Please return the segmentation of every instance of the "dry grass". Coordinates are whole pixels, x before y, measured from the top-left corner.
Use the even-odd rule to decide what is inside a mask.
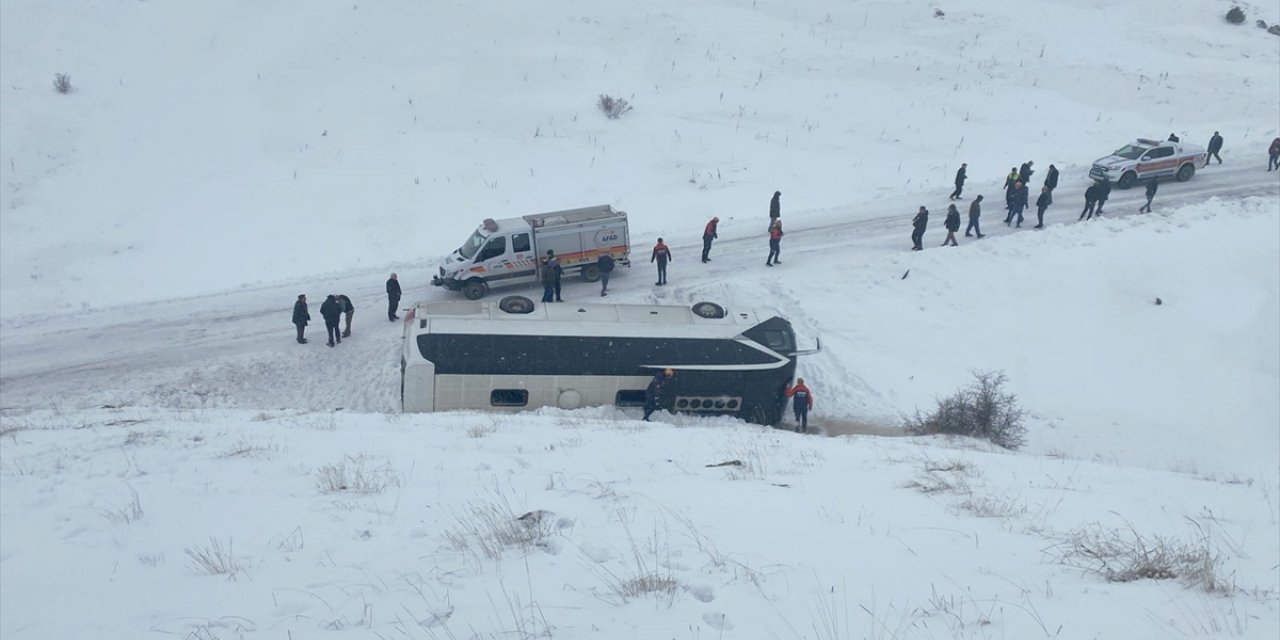
[[[1213,593],[1230,593],[1236,590],[1234,583],[1224,572],[1222,555],[1211,542],[1208,531],[1192,519],[1196,535],[1195,539],[1187,540],[1157,535],[1141,535],[1130,525],[1127,530],[1107,529],[1098,524],[1066,534],[1045,551],[1055,562],[1080,569],[1087,574],[1097,575],[1110,582],[1131,582],[1141,580],[1177,580],[1190,587]]]
[[[507,548],[515,547],[525,551],[555,532],[554,514],[540,510],[531,511],[519,516],[515,514],[505,496],[498,493],[494,499],[470,503],[452,514],[453,525],[445,531],[445,538],[451,548],[475,554],[491,560],[499,560]]]
[[[390,486],[400,486],[400,476],[391,466],[389,462],[375,465],[364,455],[346,457],[340,462],[323,466],[317,469],[316,486],[324,493],[341,493],[374,494],[380,493]]]
[[[189,547],[183,550],[190,559],[189,567],[198,574],[217,575],[225,575],[229,579],[233,579],[245,569],[235,556],[233,550],[233,541],[229,537],[225,546],[217,538],[210,538],[210,544],[206,547]]]

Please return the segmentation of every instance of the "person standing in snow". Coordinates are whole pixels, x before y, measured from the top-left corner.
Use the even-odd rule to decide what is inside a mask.
[[[784,234],[782,228],[780,218],[771,223],[768,231],[769,237],[769,253],[766,262],[766,266],[773,266],[780,263],[780,241]]]
[[[328,341],[328,346],[333,347],[341,342],[341,334],[339,326],[343,310],[342,306],[337,300],[335,295],[329,294],[321,305],[320,312],[325,322]]]
[[[401,290],[396,273],[391,273],[386,283],[386,291],[388,299],[388,318],[390,322],[399,319],[397,314],[398,306],[401,296]]]
[[[299,294],[293,308],[292,321],[296,328],[296,341],[299,345],[308,343],[304,336],[305,328],[309,322],[310,317],[305,294]]]
[[[1051,194],[1058,184],[1059,176],[1059,170],[1052,164],[1050,164],[1044,183],[1044,186],[1048,188],[1048,190]]]
[[[604,253],[597,258],[597,268],[599,272],[602,286],[600,296],[607,296],[607,291],[610,275],[615,266],[615,262],[611,255]]]
[[[807,430],[807,416],[813,405],[813,394],[806,385],[803,378],[798,378],[794,386],[788,385],[784,391],[785,397],[793,399],[793,409],[797,425],[795,431],[804,434]]]
[[[1223,164],[1219,154],[1224,140],[1218,131],[1215,131],[1207,146],[1206,161],[1205,167],[1209,166],[1210,157],[1216,158],[1219,164]]]
[[[1037,225],[1033,228],[1042,229],[1044,225],[1043,218],[1045,211],[1052,203],[1051,190],[1047,185],[1042,187],[1042,192],[1039,196],[1036,202],[1037,210]]]
[[[713,217],[704,228],[704,233],[702,237],[703,243],[702,262],[706,263],[710,261],[709,255],[711,250],[713,240],[718,239],[718,227],[719,217]]]
[[[911,238],[913,244],[912,251],[918,251],[922,250],[922,238],[927,228],[929,213],[926,207],[921,206],[912,221],[913,229]]]
[[[1146,202],[1139,210],[1140,213],[1150,213],[1152,202],[1158,190],[1158,179],[1152,178],[1148,183],[1145,190]]]
[[[949,199],[952,200],[960,199],[964,183],[967,177],[966,174],[967,163],[962,163],[955,176],[955,190],[950,194]]]
[[[980,231],[979,219],[981,214],[981,208],[980,204],[984,197],[979,194],[971,204],[968,214],[968,225],[965,232],[965,237],[972,237],[971,231],[976,233],[977,238],[982,238],[985,236]]]
[[[663,285],[667,284],[667,264],[672,258],[670,250],[663,242],[663,238],[659,237],[652,251],[651,259],[651,263],[657,262],[658,280],[654,285]]]
[[[1085,206],[1080,215],[1078,221],[1091,219],[1093,217],[1101,187],[1099,182],[1094,182],[1085,190]]]
[[[1016,167],[1012,167],[1010,173],[1006,176],[1006,180],[1004,186],[1006,197],[1006,209],[1007,211],[1012,209],[1012,202],[1014,189],[1014,185],[1018,182],[1018,171]]]
[[[1033,166],[1033,161],[1028,161],[1020,166],[1018,180],[1024,184],[1028,186],[1030,177],[1034,173]]]
[[[1280,169],[1280,137],[1276,137],[1272,142],[1268,150],[1269,157],[1268,168],[1268,172],[1276,169]]]
[[[544,288],[544,292],[541,302],[548,303],[555,301],[555,294],[557,279],[557,273],[560,269],[558,261],[555,257],[553,250],[548,250],[546,259],[544,260],[540,276]]]
[[[776,190],[771,199],[770,203],[769,216],[772,222],[780,217],[780,200],[781,192]]]
[[[954,204],[950,204],[944,222],[944,226],[947,231],[947,236],[941,246],[959,246],[955,237],[955,233],[959,230],[960,224],[960,213]]]
[[[667,368],[655,375],[647,387],[645,393],[645,402],[643,418],[644,421],[650,421],[650,416],[658,409],[665,386],[670,381],[674,374],[673,369]]]
[[[1103,207],[1108,199],[1112,189],[1112,185],[1110,181],[1101,181],[1099,183],[1098,200],[1096,214],[1100,216],[1103,212]]]
[[[354,313],[355,308],[349,297],[344,294],[339,294],[335,298],[341,306],[345,321],[345,326],[340,337],[349,337],[351,334],[351,323]]]
[[[1008,226],[1016,219],[1016,225],[1019,229],[1023,219],[1023,211],[1028,203],[1029,195],[1028,190],[1023,182],[1019,181],[1015,183],[1010,202],[1011,208],[1005,222]]]

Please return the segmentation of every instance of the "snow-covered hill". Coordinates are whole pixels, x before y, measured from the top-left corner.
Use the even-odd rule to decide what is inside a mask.
[[[4,0],[0,15],[0,638],[770,638],[1276,638],[1280,621],[1280,172],[1265,173],[1265,145],[1280,132],[1280,38],[1220,21],[1221,4],[1029,0],[1013,9],[982,3],[666,2],[613,6],[596,3],[50,3]],[[824,347],[799,366],[817,396],[816,419],[834,438],[806,437],[731,421],[668,416],[651,425],[616,409],[404,416],[395,411],[400,325],[379,320],[386,274],[398,270],[409,300],[451,297],[426,285],[438,256],[455,247],[479,219],[602,202],[627,210],[640,252],[659,234],[674,247],[670,286],[656,289],[644,261],[615,275],[609,302],[772,306]],[[1227,138],[1223,163],[1160,189],[1153,215],[1137,215],[1141,193],[1115,191],[1102,220],[1076,224],[1088,161],[1139,134],[1203,141],[1216,129]],[[1028,445],[1016,454],[971,441],[900,437],[900,417],[965,384],[973,370],[1003,370],[1028,412]],[[1064,170],[1044,231],[1005,228],[998,190],[1008,167],[1029,159]],[[294,344],[287,314],[296,294],[349,293],[358,305],[354,336],[337,348]],[[1176,579],[1112,582],[1087,552],[1109,545],[1181,552]],[[941,216],[958,163],[970,164],[966,196],[986,193],[985,238],[942,250]],[[766,270],[763,220],[772,191],[783,190],[783,266]],[[910,214],[922,203],[935,212],[924,252],[907,252]],[[698,233],[712,214],[723,218],[711,264],[697,262]],[[626,98],[636,109],[611,122],[593,107],[600,92]],[[573,281],[564,290],[569,302],[599,301],[594,285]],[[1246,7],[1252,19],[1280,22],[1280,2]],[[49,85],[55,72],[70,73],[75,92],[59,96]]]

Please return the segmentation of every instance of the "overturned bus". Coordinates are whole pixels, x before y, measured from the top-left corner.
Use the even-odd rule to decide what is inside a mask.
[[[799,352],[790,322],[776,315],[755,310],[728,311],[716,303],[702,302],[689,306],[605,304],[540,304],[518,295],[495,301],[424,302],[414,306],[406,316],[401,364],[401,407],[406,413],[466,409],[516,411],[547,406],[566,408],[598,406],[643,407],[646,387],[656,373],[668,367],[676,372],[661,398],[659,409],[701,415],[726,415],[770,426],[780,422],[785,404],[784,389],[794,376]]]

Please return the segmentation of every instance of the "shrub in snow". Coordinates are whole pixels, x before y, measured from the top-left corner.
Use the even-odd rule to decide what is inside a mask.
[[[1267,23],[1263,20],[1259,19],[1255,23],[1258,28],[1264,29],[1264,30],[1268,28],[1268,27]]]
[[[934,411],[926,415],[917,411],[916,415],[906,421],[905,428],[911,434],[954,434],[985,439],[1003,448],[1017,449],[1025,443],[1024,413],[1015,395],[1003,390],[1008,378],[1001,372],[974,372],[974,383],[949,397],[939,400]]]
[[[229,538],[225,546],[217,538],[211,538],[208,547],[193,547],[184,549],[190,560],[190,568],[197,573],[212,575],[224,575],[233,580],[237,573],[243,571],[243,567],[233,553],[233,543]]]
[[[1241,24],[1247,19],[1242,9],[1238,6],[1233,6],[1226,14],[1226,20],[1233,24]]]
[[[632,106],[624,99],[620,98],[615,98],[606,94],[600,94],[597,105],[606,115],[610,119],[617,119],[623,114],[631,110]]]
[[[69,94],[73,89],[69,75],[64,73],[56,73],[53,85],[56,91],[61,94]]]
[[[1235,589],[1232,581],[1222,574],[1222,556],[1210,543],[1208,533],[1193,520],[1192,524],[1199,528],[1198,539],[1191,542],[1167,537],[1141,535],[1131,528],[1127,531],[1109,530],[1096,524],[1088,528],[1072,532],[1062,537],[1057,544],[1047,550],[1056,562],[1081,569],[1086,573],[1097,575],[1110,582],[1131,582],[1141,580],[1178,580],[1187,586],[1209,592],[1230,593]]]
[[[1270,26],[1267,30],[1267,32],[1273,35],[1280,36],[1280,24]]]

